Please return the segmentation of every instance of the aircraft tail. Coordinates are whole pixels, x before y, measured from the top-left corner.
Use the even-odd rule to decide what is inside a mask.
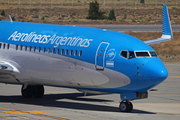
[[[156,39],[152,40],[145,41],[145,43],[149,45],[152,44],[158,43],[171,40],[173,39],[173,35],[172,28],[170,22],[169,15],[167,7],[167,5],[163,4],[163,9],[162,24],[163,22],[162,27],[162,34],[161,38]]]

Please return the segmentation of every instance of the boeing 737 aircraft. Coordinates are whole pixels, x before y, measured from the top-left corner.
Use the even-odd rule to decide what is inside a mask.
[[[22,96],[25,98],[29,98],[33,97],[40,98],[44,95],[44,85],[49,86],[72,88],[87,92],[92,91],[102,93],[119,93],[122,101],[119,106],[120,111],[127,112],[132,111],[133,107],[131,100],[146,98],[148,97],[148,90],[157,85],[166,79],[168,75],[167,70],[164,65],[155,52],[149,45],[156,43],[167,41],[173,39],[173,36],[171,28],[167,6],[163,4],[163,14],[162,37],[157,39],[143,42],[135,37],[118,32],[93,28],[62,25],[55,25],[35,23],[15,22],[10,18],[10,21],[0,21],[0,82],[8,84],[17,84],[22,85]]]

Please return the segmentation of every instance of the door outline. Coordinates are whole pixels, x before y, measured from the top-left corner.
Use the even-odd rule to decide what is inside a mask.
[[[105,65],[105,56],[108,46],[109,48],[109,43],[107,42],[101,42],[98,47],[96,52],[95,61],[95,66],[96,70],[104,70],[104,65],[105,67],[104,63]],[[103,63],[102,62],[102,67],[97,65],[97,60],[99,49],[100,48],[102,44],[107,44],[107,45],[104,52],[102,61]]]

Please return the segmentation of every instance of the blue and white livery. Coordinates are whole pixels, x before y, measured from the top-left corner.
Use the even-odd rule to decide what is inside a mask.
[[[22,85],[22,96],[25,98],[36,97],[41,98],[44,94],[44,89],[43,85],[61,87],[74,88],[85,92],[110,93],[119,93],[122,101],[119,107],[122,112],[130,112],[133,108],[131,100],[139,99],[148,97],[147,91],[151,88],[157,85],[166,79],[168,75],[167,70],[153,49],[148,45],[173,39],[171,27],[168,13],[167,6],[163,4],[163,33],[161,38],[155,40],[151,40],[143,42],[136,38],[126,34],[112,31],[93,28],[62,25],[55,25],[34,23],[18,22],[14,22],[10,17],[10,21],[0,21],[0,82],[10,84],[17,84]]]

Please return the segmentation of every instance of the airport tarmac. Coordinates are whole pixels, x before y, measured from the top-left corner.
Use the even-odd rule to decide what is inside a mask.
[[[124,113],[120,112],[118,108],[119,104],[120,98],[118,94],[96,95],[83,96],[84,94],[72,89],[49,87],[45,86],[45,94],[43,98],[39,99],[35,98],[27,99],[22,98],[20,91],[22,86],[16,85],[10,85],[0,84],[0,120],[23,120],[21,119],[30,120],[56,120],[54,119],[63,120],[130,120],[128,119],[135,120],[179,120],[180,118],[180,64],[166,64],[169,74],[168,78],[162,83],[149,91],[149,98],[145,99],[132,101],[134,108],[131,113]]]

